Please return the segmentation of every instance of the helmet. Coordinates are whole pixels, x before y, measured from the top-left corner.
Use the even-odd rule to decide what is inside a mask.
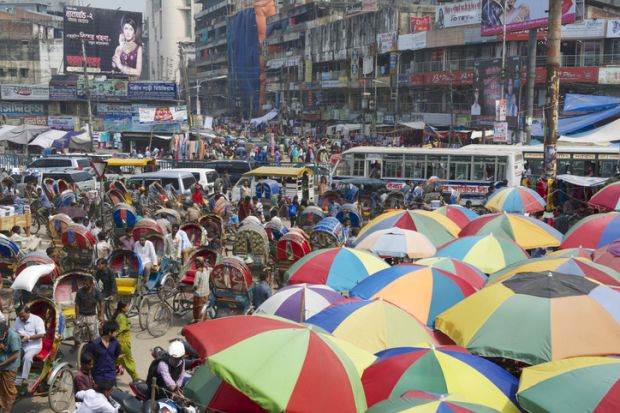
[[[184,357],[185,353],[185,347],[183,343],[180,341],[176,340],[169,344],[168,354],[172,357],[179,358]]]

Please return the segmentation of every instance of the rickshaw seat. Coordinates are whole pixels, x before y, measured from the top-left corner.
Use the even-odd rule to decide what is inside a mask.
[[[190,269],[186,271],[185,276],[181,279],[181,283],[184,284],[189,285],[193,285],[195,277],[196,270],[194,269]]]
[[[126,296],[133,295],[135,291],[137,283],[137,278],[116,278],[117,290],[119,295]]]
[[[65,319],[75,319],[76,314],[75,312],[75,308],[73,307],[68,307],[63,309],[63,312]]]
[[[42,339],[42,349],[33,359],[34,361],[43,362],[47,359],[51,351],[53,344],[53,337],[52,337],[47,336]]]

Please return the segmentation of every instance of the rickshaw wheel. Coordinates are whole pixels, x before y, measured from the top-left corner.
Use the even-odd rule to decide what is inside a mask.
[[[172,321],[172,313],[169,307],[165,304],[161,302],[154,302],[150,307],[146,320],[146,328],[149,334],[154,337],[162,337],[168,330]]]
[[[31,234],[38,234],[40,230],[41,226],[41,222],[42,218],[40,218],[38,214],[35,211],[35,215],[31,215],[31,226],[30,231],[31,229]]]
[[[81,342],[78,347],[76,354],[76,358],[77,369],[79,370],[81,367],[81,357],[84,352],[86,352],[86,347],[88,344],[88,342]]]
[[[144,297],[140,300],[140,304],[138,310],[138,318],[139,326],[142,331],[147,328],[147,320],[151,306],[150,298]]]
[[[73,375],[68,365],[60,369],[61,370],[53,377],[49,386],[48,397],[48,401],[51,408],[55,413],[59,413],[71,411],[74,398],[73,387]]]
[[[169,273],[163,276],[163,281],[160,287],[160,297],[164,298],[170,305],[174,297],[176,289],[176,282],[172,274]]]

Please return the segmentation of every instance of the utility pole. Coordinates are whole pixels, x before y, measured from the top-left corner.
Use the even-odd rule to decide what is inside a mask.
[[[92,108],[91,95],[90,82],[87,67],[87,63],[85,47],[85,43],[84,39],[81,40],[82,54],[82,62],[83,68],[84,84],[87,101],[88,109],[88,131],[90,140],[91,152],[95,152],[95,148],[92,130],[93,119],[92,118]]]
[[[560,57],[561,31],[562,0],[550,0],[549,5],[549,27],[547,45],[547,54],[546,75],[547,91],[544,111],[545,115],[544,156],[545,175],[547,179],[555,179],[557,173],[556,160],[556,146],[558,130],[557,131],[559,111],[559,88],[560,84],[559,79]]]
[[[527,68],[526,95],[527,100],[526,103],[525,134],[525,140],[523,143],[530,145],[531,139],[534,101],[536,69],[537,49],[537,29],[529,29],[528,46],[528,64]]]
[[[187,107],[188,115],[188,124],[190,129],[190,133],[193,126],[191,110],[191,98],[189,90],[189,80],[184,48],[183,47],[183,43],[179,42],[179,62],[180,74],[183,82],[185,103]]]

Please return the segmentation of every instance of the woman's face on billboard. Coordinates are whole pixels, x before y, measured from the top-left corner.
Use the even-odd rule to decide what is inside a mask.
[[[126,41],[133,41],[135,37],[135,31],[133,27],[129,24],[128,23],[123,26],[123,33]]]

